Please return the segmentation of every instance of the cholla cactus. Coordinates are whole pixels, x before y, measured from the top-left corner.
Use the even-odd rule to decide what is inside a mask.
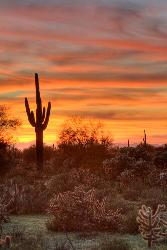
[[[139,211],[138,214],[137,221],[139,224],[139,230],[143,238],[148,241],[148,247],[152,247],[152,244],[163,238],[167,234],[162,232],[162,225],[166,225],[167,223],[161,218],[161,214],[164,210],[165,212],[165,205],[158,205],[157,209],[155,213],[153,213],[153,210],[149,207],[144,206],[146,205],[142,205],[142,207]]]
[[[50,202],[49,209],[49,213],[55,216],[53,222],[55,230],[85,230],[89,230],[106,229],[113,228],[119,225],[121,217],[120,210],[113,211],[108,209],[107,206],[108,206],[107,201],[105,198],[99,201],[96,196],[96,192],[94,188],[86,192],[83,186],[78,186],[80,187],[75,187],[74,191],[65,192],[55,196]]]
[[[0,248],[3,247],[7,247],[9,249],[11,246],[11,236],[7,236],[9,235],[5,236],[5,238],[4,239],[0,239]]]

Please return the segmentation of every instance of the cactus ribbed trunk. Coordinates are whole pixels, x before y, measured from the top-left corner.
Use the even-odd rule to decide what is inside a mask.
[[[43,147],[43,130],[37,130],[36,133],[36,156],[37,166],[38,170],[43,170],[43,163],[44,161],[43,150],[44,152]]]
[[[152,228],[152,213],[150,212],[149,216],[148,216],[148,223],[149,223],[149,227]],[[148,238],[148,248],[151,248],[152,247],[152,234],[150,235],[150,237]],[[153,233],[151,232],[151,233]]]
[[[43,169],[44,156],[43,153],[43,132],[47,127],[49,120],[51,107],[51,103],[50,102],[48,103],[47,112],[46,111],[44,106],[42,109],[42,101],[41,101],[39,85],[38,75],[36,72],[35,77],[36,96],[36,107],[37,105],[36,112],[36,120],[33,111],[30,111],[29,103],[27,98],[25,98],[25,105],[28,118],[29,121],[31,125],[35,128],[36,138],[36,159],[37,169],[42,171]]]

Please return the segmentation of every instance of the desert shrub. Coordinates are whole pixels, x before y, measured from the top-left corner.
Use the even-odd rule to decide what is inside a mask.
[[[69,178],[70,174],[68,173],[62,173],[51,177],[50,179],[46,181],[46,184],[49,190],[56,194],[62,192],[69,191],[67,190],[72,190],[76,184],[76,179],[74,178]]]
[[[120,175],[118,179],[119,180],[120,188],[125,188],[134,184],[136,180],[135,175],[133,170],[129,170],[127,169],[123,171]]]
[[[132,154],[133,156],[133,158],[134,156],[136,160],[143,159],[145,161],[151,161],[152,159],[152,155],[153,155],[155,150],[154,146],[147,144],[146,148],[145,145],[141,143],[142,144],[137,145],[134,149]]]
[[[36,162],[36,146],[34,145],[32,145],[28,148],[24,149],[22,154],[23,156],[23,162],[27,164],[30,164]],[[46,162],[52,159],[54,155],[54,148],[50,146],[44,145],[44,162]]]
[[[0,171],[2,175],[3,175],[9,171],[10,167],[10,160],[8,156],[7,145],[6,143],[1,142],[0,145],[0,164],[1,168]]]
[[[36,164],[35,162],[30,164],[24,164],[21,159],[20,161],[13,169],[13,166],[7,174],[6,173],[5,179],[15,179],[17,183],[25,183],[32,184],[36,178],[36,177],[38,174],[36,170]],[[3,181],[4,183],[4,180]]]
[[[131,180],[127,178],[133,175],[133,179],[132,177],[131,181],[135,179],[136,178],[142,178],[143,180],[147,179],[145,177],[148,175],[155,166],[154,165],[151,161],[142,158],[137,158],[134,156],[124,152],[120,150],[114,157],[109,159],[105,159],[103,162],[103,167],[104,171],[108,177],[110,179],[119,180],[120,178],[127,183],[127,182]]]
[[[2,142],[0,138],[0,174],[4,179],[4,175],[5,175],[10,172],[10,171],[15,169],[20,160],[20,151],[13,146],[5,142]]]
[[[5,213],[16,214],[38,213],[42,213],[46,211],[47,205],[49,200],[53,194],[49,192],[44,182],[40,181],[33,184],[24,183],[20,183],[14,182],[16,181],[12,179],[10,180],[6,180],[6,182],[0,185],[0,199],[5,202]]]
[[[58,136],[59,138],[58,142],[57,149],[56,165],[66,167],[66,170],[70,168],[88,167],[97,171],[101,166],[104,159],[108,158],[109,154],[109,150],[112,145],[111,139],[107,136],[105,136],[102,125],[101,123],[97,123],[91,120],[84,119],[80,117],[72,117],[66,121],[62,126]]]
[[[15,156],[15,153],[16,151],[12,145],[12,129],[13,131],[21,124],[20,121],[18,119],[11,117],[10,113],[9,112],[9,108],[3,105],[0,105],[0,174],[1,176],[7,173],[15,164],[15,158],[12,156]]]
[[[146,179],[145,177],[145,182],[148,186],[153,187],[158,187],[161,183],[160,176],[161,170],[157,168],[157,167],[153,165],[150,171],[148,172],[147,177]]]
[[[147,185],[143,182],[142,178],[138,177],[136,177],[134,182],[132,181],[127,187],[120,185],[120,182],[119,185],[119,190],[122,195],[124,198],[125,199],[131,201],[137,201],[141,198],[141,194],[144,189],[148,189],[148,185]]]
[[[166,200],[167,196],[166,197],[166,192],[162,192],[164,191],[160,188],[156,187],[152,187],[152,188],[143,189],[141,193],[141,198],[145,199],[143,200],[152,199],[156,199],[160,201]]]
[[[125,240],[121,239],[114,239],[111,241],[106,241],[101,243],[99,247],[98,245],[98,248],[92,248],[92,250],[132,250],[132,248],[130,246]]]
[[[54,176],[49,179],[46,184],[49,190],[55,192],[53,193],[58,193],[73,190],[75,186],[81,185],[81,184],[87,187],[88,188],[96,187],[99,186],[100,179],[96,174],[92,173],[89,169],[85,169],[81,168],[77,169],[73,168],[67,173],[62,173]]]
[[[166,192],[165,192],[160,188],[155,187],[151,188],[143,189],[142,193],[141,194],[141,200],[143,200],[144,201],[146,205],[150,206],[154,209],[159,205],[157,204],[162,204],[162,203],[166,205],[167,205],[167,196]]]
[[[103,161],[103,168],[107,176],[112,180],[117,178],[121,173],[127,169],[131,169],[135,162],[135,159],[132,157],[130,157],[126,154],[122,154],[118,153],[114,158],[107,159]]]
[[[140,195],[140,190],[133,189],[129,188],[127,188],[127,190],[126,188],[122,194],[123,198],[126,200],[133,201],[137,201],[139,199]]]
[[[145,159],[139,158],[141,159],[137,159],[134,164],[133,166],[134,174],[136,178],[142,178],[144,181],[148,173],[152,171],[154,168],[154,164],[153,166],[152,162],[144,160]]]
[[[167,163],[167,154],[166,147],[165,147],[160,150],[157,149],[158,152],[155,153],[154,158],[153,160],[156,166],[158,166],[158,168],[163,169],[166,167]]]
[[[43,213],[46,211],[49,200],[52,194],[50,192],[45,184],[46,183],[41,182],[37,183],[33,184],[35,185],[29,185],[26,190],[26,187],[25,190],[25,198],[26,202],[24,202],[23,211],[25,211],[21,213]]]
[[[113,205],[114,202],[115,204],[115,199],[116,201],[118,195],[117,190],[115,187],[114,185],[114,187],[109,184],[111,183],[107,183],[105,180],[104,183],[102,179],[99,184],[96,186],[96,190],[97,196],[100,200],[101,199],[104,197],[107,197],[107,199],[111,206]]]
[[[75,187],[74,191],[69,191],[56,195],[51,199],[48,210],[50,214],[54,216],[52,220],[47,223],[47,227],[52,230],[57,231],[87,231],[91,230],[100,231],[112,231],[117,230],[120,224],[122,218],[119,208],[115,211],[111,210],[108,206],[107,199],[104,197],[101,201],[97,199],[95,189],[90,189],[89,191],[85,191],[85,189],[82,185],[78,187]]]
[[[131,202],[126,200],[122,197],[119,195],[114,199],[109,199],[109,203],[112,205],[110,205],[113,210],[117,210],[115,209],[121,208],[121,212],[124,216],[125,215],[134,209],[134,204]]]

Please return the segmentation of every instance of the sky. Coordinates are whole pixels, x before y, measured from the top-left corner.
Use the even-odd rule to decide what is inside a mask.
[[[9,106],[11,114],[22,120],[22,126],[14,133],[18,147],[24,147],[34,142],[35,138],[34,128],[30,126],[26,116],[24,104],[24,97],[28,97],[31,108],[35,109],[34,73],[38,71],[40,79],[41,96],[45,107],[48,101],[52,101],[52,111],[48,127],[45,133],[45,142],[50,144],[56,141],[58,132],[63,122],[70,116],[75,115],[90,118],[104,123],[105,129],[113,139],[114,143],[127,143],[128,138],[131,144],[141,142],[143,135],[143,129],[147,132],[149,143],[162,144],[167,142],[167,17],[167,0],[161,0],[62,0],[0,0],[0,104]]]

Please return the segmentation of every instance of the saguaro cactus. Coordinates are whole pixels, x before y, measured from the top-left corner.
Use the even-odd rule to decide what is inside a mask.
[[[35,78],[36,96],[36,107],[37,105],[36,112],[36,118],[35,120],[34,112],[30,110],[30,109],[27,97],[26,99],[25,97],[25,105],[28,118],[29,121],[31,125],[35,128],[36,138],[36,157],[38,171],[43,169],[43,132],[47,127],[49,121],[51,106],[51,102],[48,102],[47,113],[45,107],[42,108],[42,103],[40,95],[39,84],[38,75],[39,74],[35,73]]]
[[[147,138],[146,131],[144,129],[144,134],[143,141],[145,148],[147,145]]]

